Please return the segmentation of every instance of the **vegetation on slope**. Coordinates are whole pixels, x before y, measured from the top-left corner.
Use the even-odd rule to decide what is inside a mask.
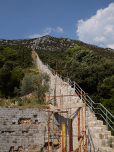
[[[28,61],[24,60],[25,63],[20,62],[20,58],[18,56],[18,51],[20,50],[17,51],[11,48],[12,47],[1,46],[2,50],[1,52],[3,57],[5,58],[4,62],[2,62],[1,70],[0,89],[0,97],[3,97],[8,98],[7,100],[3,98],[1,99],[0,106],[5,107],[27,107],[25,108],[36,107],[41,108],[43,105],[44,109],[46,106],[44,107],[45,103],[44,102],[45,93],[48,92],[49,92],[49,79],[50,81],[49,75],[48,75],[45,73],[39,73],[36,66],[34,55],[34,53],[31,54],[31,51],[26,54],[24,54],[25,59],[27,54]],[[31,57],[32,54],[33,60]],[[24,64],[24,69],[23,67]],[[29,55],[29,59],[28,57]],[[31,65],[30,63],[31,61]]]

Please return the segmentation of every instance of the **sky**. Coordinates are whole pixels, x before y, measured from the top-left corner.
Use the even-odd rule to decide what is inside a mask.
[[[11,39],[9,40],[18,39],[28,39],[41,37],[45,35],[50,35],[56,37],[68,38],[73,39],[80,40],[86,43],[95,45],[106,48],[110,48],[114,49],[114,0],[0,0],[0,39]]]

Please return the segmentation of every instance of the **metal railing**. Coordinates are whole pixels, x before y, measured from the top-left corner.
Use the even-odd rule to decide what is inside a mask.
[[[86,103],[89,108],[90,108],[91,112],[94,112],[95,115],[99,115],[105,122],[107,126],[107,131],[109,126],[112,130],[113,132],[114,130],[114,128],[111,126],[114,125],[114,122],[112,121],[114,118],[114,116],[100,103],[95,103],[87,94],[86,97]],[[79,85],[75,82],[74,81],[75,85],[75,91],[76,93],[85,94],[85,93]],[[82,95],[80,97],[84,102],[84,96]]]
[[[114,116],[100,103],[95,103],[87,94],[86,97],[86,103],[89,108],[90,108],[91,112],[94,112],[94,114],[99,115],[106,124],[107,126],[107,131],[109,126],[113,132],[114,131],[113,124],[114,126],[114,122],[112,121],[114,118]],[[79,85],[74,81],[74,82],[69,79],[70,78],[64,77],[55,72],[56,71],[52,69],[49,65],[42,62],[39,57],[37,53],[38,60],[42,63],[41,64],[47,67],[50,72],[54,75],[58,74],[56,75],[69,85],[73,88],[74,88],[74,92],[77,94],[85,94],[85,93]],[[84,95],[80,95],[80,99],[84,102]],[[97,110],[98,112],[95,111]]]

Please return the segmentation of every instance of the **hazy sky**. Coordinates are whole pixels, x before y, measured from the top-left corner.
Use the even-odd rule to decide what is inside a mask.
[[[46,35],[50,35],[55,37],[59,37],[75,39],[80,40],[86,43],[97,45],[103,47],[109,47],[114,49],[114,0],[0,0],[0,39],[18,39],[35,38],[40,37]]]

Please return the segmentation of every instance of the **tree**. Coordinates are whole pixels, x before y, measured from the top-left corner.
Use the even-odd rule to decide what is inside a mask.
[[[83,46],[75,46],[77,47],[67,49],[65,52],[67,54],[66,59],[67,61],[71,60],[74,54],[78,53],[78,51],[85,50],[84,52],[86,53],[89,51],[91,51]],[[85,52],[85,51],[86,51],[87,52]]]
[[[21,83],[20,87],[21,93],[21,95],[26,95],[30,93],[34,90],[34,80],[35,78],[33,74],[32,73],[30,74],[26,74],[22,80]]]
[[[6,58],[2,55],[0,53],[0,69],[2,67]]]
[[[38,75],[39,76],[35,78],[35,83],[34,84],[36,85],[34,85],[37,97],[39,103],[40,103],[45,100],[43,99],[45,98],[41,98],[44,97],[46,93],[49,93],[49,87],[50,89],[49,84],[50,78],[48,74],[46,73],[41,73]]]
[[[102,85],[99,87],[100,96],[106,99],[107,97],[107,99],[112,97],[113,95],[114,97],[114,74],[113,76],[105,78],[103,81]]]
[[[17,60],[17,52],[11,48],[10,47],[6,47],[4,50],[4,55],[8,61],[9,60],[13,61]]]
[[[14,96],[14,87],[19,87],[20,83],[20,81],[22,78],[24,74],[23,73],[21,68],[16,66],[18,65],[16,62],[12,61],[6,61],[3,66],[1,70],[1,75],[0,73],[1,77],[0,75],[1,79],[0,87],[2,94],[3,94],[7,97],[10,96]]]
[[[98,88],[101,84],[102,84],[104,79],[107,77],[112,76],[114,73],[114,62],[107,59],[105,59],[99,56],[96,56],[94,52],[90,51],[90,52],[85,50],[81,50],[76,53],[71,60],[67,62],[66,69],[65,67],[66,72],[69,72],[69,75],[70,79],[74,81],[74,80],[83,88],[86,93],[87,91],[90,95],[96,93],[98,93],[99,95]]]
[[[22,95],[26,95],[34,91],[37,97],[37,102],[41,103],[43,100],[42,96],[43,97],[44,97],[46,92],[49,92],[49,82],[50,78],[48,74],[46,73],[40,73],[39,75],[35,75],[31,73],[32,74],[26,74],[22,81],[21,82],[20,88],[21,92]]]
[[[21,67],[18,66],[14,68],[13,69],[11,72],[11,82],[14,88],[15,85],[15,87],[19,87],[20,83],[20,82],[24,76],[24,74],[21,68]]]

